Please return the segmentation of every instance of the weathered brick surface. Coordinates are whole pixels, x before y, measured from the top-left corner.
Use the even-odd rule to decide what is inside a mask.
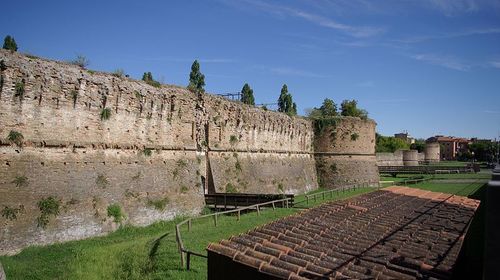
[[[0,208],[19,209],[15,219],[0,216],[0,254],[12,253],[30,244],[44,244],[102,234],[113,230],[118,226],[106,213],[107,205],[119,203],[127,217],[126,222],[136,225],[146,225],[161,219],[169,219],[180,213],[194,213],[203,207],[203,195],[209,175],[213,175],[214,191],[224,191],[229,183],[239,192],[280,193],[300,193],[318,187],[314,153],[314,130],[311,122],[306,119],[264,110],[208,94],[197,95],[177,86],[153,87],[143,82],[104,73],[88,71],[74,65],[31,57],[0,50],[1,69],[0,106]],[[346,120],[339,130],[344,134],[348,124],[354,123],[359,140],[351,143],[350,136],[338,139],[335,152],[363,151],[363,156],[374,144],[368,140],[374,137],[374,122]],[[46,230],[37,227],[36,219],[41,215],[37,205],[40,200],[53,195],[63,205],[58,216],[51,218]],[[368,158],[357,161],[340,158],[339,171],[334,182],[346,182],[366,171]],[[10,130],[21,132],[24,138],[22,148],[16,146],[7,139]],[[151,201],[168,200],[164,209],[154,209]],[[108,120],[101,120],[100,115],[104,108],[110,109],[111,115]],[[15,88],[22,84],[25,88],[21,95]],[[106,186],[99,186],[98,178],[106,180]],[[21,177],[25,183],[15,185]],[[145,155],[144,150],[151,151],[151,156]]]

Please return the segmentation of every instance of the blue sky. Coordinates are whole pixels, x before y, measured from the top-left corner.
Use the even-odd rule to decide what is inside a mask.
[[[367,109],[371,118],[378,122],[377,130],[387,136],[407,129],[413,136],[426,138],[436,134],[489,138],[497,137],[500,126],[500,1],[496,0],[306,0],[284,1],[256,0],[233,0],[201,1],[10,1],[3,3],[0,21],[0,36],[14,35],[21,51],[58,60],[69,60],[81,53],[91,60],[90,69],[110,71],[120,68],[133,77],[140,78],[145,71],[151,71],[156,79],[169,84],[186,85],[191,64],[194,59],[200,59],[202,73],[206,75],[207,91],[215,93],[239,91],[247,81],[254,90],[257,103],[275,103],[283,83],[287,84],[302,114],[309,108],[317,106],[327,97],[339,103],[345,99],[358,99],[360,107]]]

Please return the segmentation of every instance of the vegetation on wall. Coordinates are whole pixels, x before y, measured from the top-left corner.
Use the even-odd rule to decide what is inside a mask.
[[[76,55],[78,56],[74,59],[70,61],[71,64],[76,65],[80,67],[85,69],[90,63],[90,60],[85,57],[86,56],[80,55]]]
[[[100,114],[101,121],[102,120],[108,120],[111,116],[111,109],[109,108],[103,108]]]
[[[149,157],[150,156],[152,155],[152,149],[149,148],[145,148],[143,151],[143,153],[144,155]]]
[[[245,83],[241,91],[241,102],[242,102],[249,105],[255,105],[255,99],[253,93],[253,88],[252,90],[248,84],[249,83]]]
[[[229,140],[230,144],[230,145],[234,146],[238,141],[238,137],[234,135],[231,135]]]
[[[13,130],[11,130],[7,138],[10,142],[15,144],[19,147],[22,147],[24,139],[24,136],[20,132]]]
[[[358,117],[362,119],[367,119],[368,115],[367,111],[363,109],[359,109],[357,106],[357,101],[355,100],[344,100],[341,104],[341,115],[343,116],[347,116]]]
[[[296,104],[293,100],[292,96],[288,91],[287,85],[285,83],[282,87],[280,95],[278,99],[278,110],[279,112],[283,112],[291,116],[296,115],[297,113],[297,108]]]
[[[359,134],[356,133],[352,133],[351,136],[351,140],[354,141],[355,141],[359,138]]]
[[[17,219],[17,215],[24,210],[24,207],[25,206],[21,205],[17,208],[6,206],[0,211],[1,216],[8,220],[12,221]]]
[[[18,49],[18,48],[17,44],[15,40],[12,36],[8,35],[4,38],[3,50],[4,49],[9,50],[13,52],[17,51]]]
[[[145,72],[143,75],[142,80],[146,82],[146,83],[150,85],[158,88],[162,86],[161,85],[159,81],[154,80],[153,76],[151,72]]]
[[[189,90],[195,93],[203,93],[205,92],[204,88],[205,84],[205,78],[204,74],[202,74],[200,70],[200,65],[199,63],[196,59],[191,66],[191,71],[189,77],[188,91]]]
[[[152,200],[148,200],[147,205],[154,208],[159,211],[163,211],[168,203],[169,203],[169,199],[166,197],[162,199]]]
[[[14,96],[19,98],[21,100],[23,99],[25,91],[25,83],[23,79],[22,81],[16,82],[15,87],[15,92]]]
[[[405,149],[409,149],[410,145],[405,141],[402,139],[397,138],[388,136],[383,136],[377,133],[376,134],[376,152],[387,152],[392,153],[396,151],[396,150]]]
[[[41,214],[37,219],[37,226],[45,229],[50,221],[50,216],[55,217],[59,214],[60,208],[60,201],[54,197],[53,196],[49,196],[49,197],[43,199],[39,201],[38,201],[37,205],[41,213]]]
[[[26,176],[22,175],[23,176],[16,176],[12,183],[16,185],[16,187],[24,187],[28,186],[29,182],[28,183],[28,178]]]
[[[98,174],[98,175],[95,182],[96,182],[96,185],[104,189],[105,188],[109,185],[109,181],[108,180],[104,174]]]
[[[225,187],[225,192],[228,193],[238,193],[238,192],[235,186],[231,183],[227,183]]]
[[[112,204],[107,207],[107,216],[109,217],[113,217],[115,223],[119,223],[123,220],[124,216],[120,205],[116,203],[114,204]]]
[[[337,107],[335,103],[332,99],[326,98],[323,102],[321,106],[319,108],[315,107],[307,112],[307,115],[309,118],[316,119],[326,118],[338,116]]]

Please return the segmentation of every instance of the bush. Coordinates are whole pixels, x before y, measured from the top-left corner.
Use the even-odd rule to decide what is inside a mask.
[[[116,69],[113,73],[112,72],[113,76],[120,78],[121,78],[125,77],[125,73],[123,69]]]
[[[28,178],[25,176],[16,176],[14,180],[11,182],[13,183],[17,186],[15,187],[24,187],[28,186]]]
[[[101,121],[102,120],[108,120],[111,116],[111,109],[109,108],[103,108],[100,114]]]
[[[238,193],[238,191],[234,185],[230,183],[227,183],[225,188],[225,192],[228,193]]]
[[[109,217],[113,217],[115,223],[120,223],[124,217],[122,210],[120,205],[115,203],[116,204],[112,204],[107,207],[107,216]]]
[[[25,85],[24,81],[20,81],[22,82],[17,82],[15,85],[15,94],[14,96],[19,98],[21,100],[23,99],[25,91]]]
[[[7,138],[10,142],[15,144],[19,147],[22,147],[24,138],[22,134],[21,133],[17,131],[11,130]]]
[[[166,206],[169,202],[169,199],[167,198],[162,198],[164,199],[154,200],[148,200],[147,205],[150,206],[154,207],[156,210],[160,211],[164,210]]]
[[[148,157],[152,155],[152,149],[148,148],[147,148],[143,150],[143,153],[145,156],[149,156]]]
[[[104,189],[105,188],[109,185],[109,181],[108,180],[105,176],[106,175],[100,174],[99,174],[96,179],[96,185]]]
[[[77,56],[74,60],[70,61],[71,64],[76,65],[82,68],[86,68],[90,63],[90,62],[85,56],[81,55],[77,55]]]
[[[16,208],[5,206],[3,210],[2,208],[1,215],[1,216],[11,221],[16,220],[17,218],[18,213],[22,211],[24,208],[23,204],[18,207],[20,208]]]
[[[187,186],[183,185],[182,185],[180,189],[181,193],[185,193],[189,191],[188,190]]]
[[[154,80],[151,72],[145,72],[143,75],[142,80],[146,82],[146,83],[150,85],[158,88],[162,86],[161,85],[159,81]]]
[[[360,136],[356,133],[352,133],[351,135],[351,139],[352,141],[356,141],[359,137]]]
[[[41,214],[37,219],[38,228],[39,227],[46,228],[47,224],[48,226],[50,216],[54,216],[55,217],[59,214],[60,206],[60,201],[55,198],[51,196],[40,200],[37,204],[37,205],[41,213]]]
[[[4,38],[3,50],[4,49],[9,50],[13,52],[17,51],[17,48],[18,50],[17,44],[15,40],[12,36],[8,35]]]
[[[234,135],[231,135],[230,138],[229,143],[230,141],[230,144],[234,146],[238,141],[238,137]]]

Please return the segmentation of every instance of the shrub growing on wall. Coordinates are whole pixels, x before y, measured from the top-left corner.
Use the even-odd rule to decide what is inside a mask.
[[[15,144],[19,147],[22,147],[24,139],[24,137],[20,132],[13,130],[11,130],[7,138],[10,142]]]
[[[12,183],[16,185],[16,187],[24,187],[28,186],[28,178],[25,176],[16,176]]]
[[[111,110],[108,108],[103,108],[100,115],[101,120],[108,120],[110,118],[111,114]]]
[[[49,220],[51,216],[55,217],[59,214],[60,206],[60,201],[55,198],[55,197],[50,196],[48,197],[43,199],[39,201],[38,201],[37,205],[41,213],[41,214],[37,219],[37,223],[38,227],[45,228],[48,224],[50,220]]]
[[[121,222],[124,217],[122,210],[120,205],[115,203],[116,204],[112,204],[107,207],[107,213],[108,217],[112,217],[114,218],[114,222],[119,223]]]

